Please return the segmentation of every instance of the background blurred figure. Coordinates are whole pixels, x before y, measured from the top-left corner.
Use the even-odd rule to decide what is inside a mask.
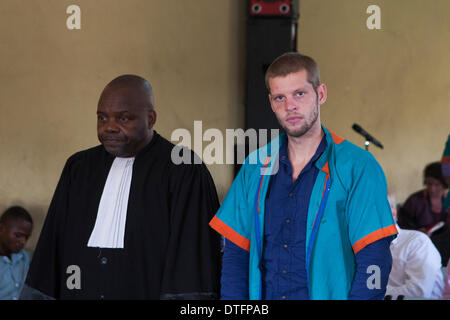
[[[6,210],[0,218],[0,300],[17,300],[21,291],[28,271],[30,259],[30,254],[23,249],[32,232],[33,222],[29,213],[23,207],[15,206]]]
[[[441,298],[444,285],[443,278],[441,260],[440,254],[430,239],[424,233],[413,230],[404,230],[397,226],[398,234],[397,238],[391,242],[392,268],[388,282],[386,294],[391,296],[394,300],[400,295],[411,297],[437,299]],[[388,198],[394,219],[397,220],[397,204],[393,195],[389,195]]]
[[[443,263],[446,265],[449,258],[450,234],[450,216],[448,213],[448,207],[444,206],[444,202],[447,192],[448,184],[442,173],[442,166],[440,162],[436,162],[426,165],[424,172],[424,179],[425,189],[416,192],[410,196],[399,210],[398,217],[398,225],[404,229],[409,229],[418,230],[423,232],[430,236],[433,242],[441,255]]]
[[[450,134],[448,137],[446,144],[441,161],[442,165],[442,173],[445,178],[448,185],[450,184]],[[445,286],[443,295],[443,299],[450,300],[450,270],[448,266],[448,261],[447,263],[447,268],[446,273]],[[450,192],[447,191],[447,195],[443,205],[443,207],[448,209],[450,206]],[[447,233],[447,244],[448,242],[448,238],[450,233]],[[448,250],[447,255],[448,257]]]
[[[442,173],[442,174],[446,180],[447,185],[450,185],[450,135],[449,133],[448,137],[444,151],[441,159]],[[450,191],[449,193],[447,189],[447,195],[443,205],[444,209],[447,208],[447,210],[450,206]]]
[[[424,181],[425,189],[416,192],[409,197],[399,211],[398,222],[399,226],[405,229],[412,229],[426,232],[433,226],[442,221],[446,224],[440,230],[445,232],[448,228],[450,217],[446,209],[443,208],[443,204],[448,186],[442,174],[441,163],[439,162],[435,162],[427,165],[424,171]]]

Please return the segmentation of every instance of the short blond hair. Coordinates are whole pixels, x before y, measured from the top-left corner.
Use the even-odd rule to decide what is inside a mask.
[[[315,60],[308,56],[301,54],[297,52],[287,52],[274,60],[267,70],[265,76],[265,84],[270,93],[269,78],[288,76],[286,75],[298,72],[302,70],[306,70],[307,74],[307,79],[309,83],[313,86],[315,92],[317,93],[317,88],[320,84],[320,73],[319,69]]]

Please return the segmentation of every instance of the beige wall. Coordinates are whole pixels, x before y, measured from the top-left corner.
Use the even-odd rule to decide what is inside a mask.
[[[0,5],[0,89],[1,96],[0,139],[0,210],[14,204],[21,204],[30,210],[36,220],[36,230],[27,247],[34,247],[53,192],[66,159],[74,152],[96,145],[95,113],[98,96],[105,84],[119,74],[136,73],[148,79],[153,84],[158,115],[156,129],[168,139],[175,128],[193,129],[193,120],[203,120],[203,129],[212,128],[224,129],[243,127],[245,87],[245,1],[241,0],[70,0],[1,0]],[[331,129],[362,147],[364,141],[349,128],[356,121],[386,145],[384,150],[370,148],[385,170],[391,188],[401,202],[411,192],[421,187],[421,170],[427,162],[439,159],[449,130],[450,72],[450,2],[434,0],[363,1],[359,0],[328,1],[302,0],[299,28],[299,50],[316,58],[329,89],[329,99],[322,109],[322,120]],[[232,181],[232,166],[214,165],[210,167],[222,200]],[[365,23],[367,6],[373,3],[379,4],[382,11],[382,30],[368,30]],[[81,6],[82,30],[67,30],[66,25],[66,9],[71,3]]]
[[[301,5],[301,17],[299,25],[299,50],[316,58],[321,70],[322,81],[328,85],[328,101],[322,106],[321,115],[323,123],[338,134],[363,147],[364,139],[350,128],[355,121],[384,144],[384,150],[371,145],[370,150],[383,167],[387,177],[390,191],[394,193],[398,201],[403,202],[408,195],[422,187],[422,170],[428,162],[440,160],[450,127],[450,1],[444,0],[427,1],[423,0],[367,1],[360,0],[324,1],[302,0]],[[369,30],[366,26],[367,15],[366,10],[370,4],[378,4],[381,10],[381,30]]]
[[[231,128],[243,126],[244,58],[242,29],[245,24],[245,4],[241,0],[223,1],[197,0],[169,1],[151,0],[75,0],[71,1],[53,0],[1,0],[0,5],[0,89],[1,94],[0,141],[1,145],[0,166],[0,210],[14,204],[21,204],[30,210],[36,221],[36,229],[27,246],[34,247],[56,184],[66,159],[75,152],[98,144],[96,136],[96,106],[99,94],[108,81],[121,74],[134,73],[147,78],[153,85],[158,118],[155,129],[168,139],[175,128],[193,128],[193,120],[203,120],[203,128]],[[232,180],[232,166],[215,166],[210,168],[222,199]],[[81,7],[81,30],[67,30],[66,25],[66,9],[72,3]]]

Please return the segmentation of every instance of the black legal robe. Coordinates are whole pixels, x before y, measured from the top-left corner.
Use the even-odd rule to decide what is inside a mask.
[[[135,158],[128,205],[123,249],[96,248],[86,247],[94,226],[101,196],[114,156],[108,153],[102,145],[74,154],[66,163],[52,200],[30,267],[21,299],[40,299],[44,298],[67,299],[208,299],[218,297],[220,273],[220,237],[207,225],[220,206],[212,177],[204,164],[185,164],[175,165],[171,160],[171,152],[174,145],[155,132],[153,139]],[[79,289],[74,287],[76,273],[69,266],[79,267]],[[194,153],[186,148],[185,152]]]

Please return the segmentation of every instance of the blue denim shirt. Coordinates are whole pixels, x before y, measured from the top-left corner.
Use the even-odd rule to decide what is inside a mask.
[[[6,256],[0,255],[0,300],[15,300],[19,299],[20,294],[29,269],[30,257],[29,253],[24,250],[20,251],[20,252],[11,254],[11,260]]]
[[[284,140],[279,152],[279,170],[271,179],[266,200],[266,220],[264,226],[264,238],[262,266],[263,274],[263,299],[309,299],[305,262],[306,226],[309,201],[319,170],[314,164],[325,149],[327,143],[324,136],[314,155],[294,182],[292,176],[293,169],[288,157],[287,146],[287,139]]]

